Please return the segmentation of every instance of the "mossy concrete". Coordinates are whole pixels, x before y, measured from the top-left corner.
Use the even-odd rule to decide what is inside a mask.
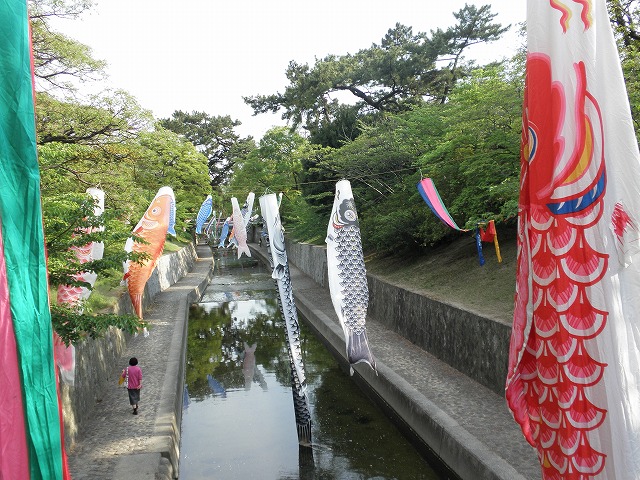
[[[369,294],[368,314],[385,326],[498,394],[503,394],[506,376],[511,327],[490,318],[486,318],[452,305],[432,299],[424,295],[389,283],[371,274],[367,275]],[[328,289],[326,258],[326,247],[286,241],[288,259],[319,285]]]

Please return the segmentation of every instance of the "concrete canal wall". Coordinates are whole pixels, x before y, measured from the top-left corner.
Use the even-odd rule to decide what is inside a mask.
[[[428,459],[442,463],[443,478],[470,480],[534,480],[540,476],[537,459],[504,405],[499,360],[500,351],[508,352],[508,335],[501,341],[498,334],[483,332],[491,329],[490,321],[438,302],[423,303],[417,294],[369,277],[369,287],[371,292],[369,336],[378,356],[378,375],[368,368],[357,368],[353,378],[396,421],[402,431],[412,439]],[[202,291],[211,277],[212,267],[202,268],[194,248],[180,252],[181,257],[168,256],[148,283],[144,305],[148,306],[159,292],[149,319],[166,305],[179,305],[177,315],[184,315],[184,322],[173,321],[173,334],[150,338],[171,338],[171,347],[161,350],[175,353],[167,364],[161,391],[155,397],[163,404],[158,406],[150,452],[118,455],[116,476],[107,478],[124,478],[117,472],[143,471],[142,457],[150,459],[157,478],[177,478],[182,386],[184,379],[184,355],[187,306],[198,298],[190,292]],[[94,420],[87,418],[95,409],[109,391],[115,392],[117,364],[128,345],[126,336],[112,330],[101,340],[83,342],[78,348],[78,368],[75,387],[63,386],[67,443],[74,443],[79,428],[88,429]],[[298,308],[303,318],[313,318],[312,325],[344,367],[344,341],[328,294],[325,251],[323,247],[287,242],[287,251],[298,288],[293,288]],[[199,273],[196,280],[192,272],[166,292],[163,287],[186,275],[194,264]],[[266,263],[267,249],[252,246],[252,251]],[[127,294],[118,308],[120,312],[131,312]],[[182,288],[185,279],[198,283],[198,288]],[[122,421],[120,414],[113,422]],[[458,361],[460,366],[449,366]]]
[[[500,366],[494,359],[508,351],[508,331],[502,342],[497,334],[483,330],[501,331],[502,325],[456,308],[427,298],[369,276],[370,298],[367,332],[376,359],[377,373],[365,365],[355,365],[352,378],[372,400],[382,408],[443,478],[467,480],[534,480],[540,478],[540,467],[534,451],[527,443],[505,404]],[[287,254],[291,268],[292,282],[297,309],[305,322],[319,337],[346,371],[349,367],[346,358],[344,336],[334,311],[327,285],[325,249],[319,246],[297,244],[287,240]],[[256,256],[267,262],[267,249],[253,249]]]
[[[113,375],[117,362],[123,353],[130,336],[119,329],[111,327],[100,339],[87,339],[75,346],[75,357],[76,367],[73,385],[61,383],[61,391],[65,431],[65,442],[68,449],[73,445],[83,424],[94,411],[94,407],[101,402],[106,390],[118,381]],[[175,283],[190,271],[196,259],[196,250],[192,243],[186,247],[171,254],[162,256],[146,285],[143,300],[143,309],[147,309],[157,294]],[[133,310],[129,295],[125,292],[121,296],[113,312],[120,314],[132,314]]]
[[[511,327],[502,323],[429,298],[405,288],[390,284],[375,276],[368,274],[368,287],[370,296],[368,314],[385,326],[484,386],[501,395],[504,391],[504,381],[506,377]],[[323,287],[328,288],[326,257],[326,248],[322,246],[298,243],[287,240],[286,246],[288,259],[299,269]]]

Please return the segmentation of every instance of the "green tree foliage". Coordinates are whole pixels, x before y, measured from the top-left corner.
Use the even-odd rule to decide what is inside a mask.
[[[637,49],[640,38],[640,34],[638,28],[640,17],[640,2],[637,0],[607,0],[607,5],[610,15],[612,25],[623,49]]]
[[[115,98],[101,97],[102,106],[85,105],[59,101],[47,94],[38,94],[42,100],[37,106],[37,131],[43,195],[65,192],[76,192],[81,188],[99,185],[106,191],[112,206],[128,212],[126,218],[135,224],[161,186],[172,186],[180,206],[177,219],[179,229],[184,229],[188,220],[195,215],[202,200],[210,190],[207,160],[192,144],[178,135],[159,126],[153,127],[151,117],[127,94],[120,92]]]
[[[72,170],[94,167],[93,158],[101,170],[83,173],[82,178],[93,180],[107,191],[105,214],[100,218],[95,218],[89,210],[86,195],[76,193],[79,187],[86,188],[77,175],[66,177],[59,173],[61,166],[43,170],[43,176],[50,187],[43,191],[43,204],[48,257],[49,280],[52,286],[77,284],[73,276],[84,270],[95,271],[101,277],[122,277],[122,262],[127,259],[140,260],[139,256],[124,253],[124,243],[131,234],[131,229],[141,217],[160,186],[171,186],[176,196],[177,208],[176,228],[178,232],[187,230],[189,221],[194,218],[201,202],[209,188],[206,158],[191,145],[172,132],[160,128],[153,131],[140,132],[137,137],[120,146],[123,161],[118,165],[102,163],[101,150],[89,145],[60,144],[53,142],[41,146],[41,161],[62,156],[69,156],[65,169]],[[57,306],[52,309],[56,331],[65,341],[76,342],[82,335],[99,336],[106,326],[112,325],[129,331],[143,325],[134,318],[92,312],[82,313],[76,308]],[[104,259],[80,266],[68,247],[84,245],[92,241],[102,241],[105,245]],[[104,221],[105,232],[86,234],[86,230],[97,225]]]
[[[149,111],[143,109],[132,96],[123,91],[115,91],[110,95],[92,96],[87,103],[59,100],[49,94],[41,92],[37,94],[36,109],[36,124],[37,140],[39,145],[55,142],[59,143],[85,145],[100,147],[108,144],[119,143],[134,138],[138,132],[149,127],[153,120]]]
[[[638,29],[640,24],[640,0],[606,0],[611,20],[618,43],[623,72],[625,80],[630,103],[631,111],[637,138],[640,142],[640,33]]]
[[[622,61],[623,74],[625,79],[626,86],[630,104],[631,113],[637,140],[640,142],[640,48],[636,48],[630,49],[626,52]]]
[[[213,116],[203,112],[195,111],[191,113],[180,111],[175,111],[170,118],[160,120],[160,124],[165,128],[181,135],[193,144],[208,160],[210,182],[213,187],[219,186],[228,181],[229,174],[237,159],[255,147],[255,143],[251,137],[241,139],[233,129],[242,123],[227,116]]]
[[[461,64],[465,50],[471,45],[498,40],[510,27],[503,28],[500,24],[492,23],[497,14],[492,13],[490,5],[485,5],[479,8],[466,4],[464,8],[457,12],[452,13],[458,22],[445,31],[438,29],[433,33],[433,38],[442,38],[446,45],[446,51],[441,60],[448,60],[447,70],[443,84],[443,91],[440,98],[442,104],[448,99],[448,95],[462,74],[467,73],[468,69],[461,68]]]
[[[191,143],[174,133],[154,126],[154,119],[132,96],[122,91],[104,91],[100,94],[81,98],[75,89],[76,82],[102,79],[104,63],[92,58],[90,49],[51,29],[50,20],[53,16],[76,18],[91,6],[89,0],[30,0],[29,4],[34,38],[35,71],[38,89],[36,107],[36,134],[41,176],[41,188],[50,285],[54,287],[61,285],[78,285],[76,274],[88,270],[96,272],[100,279],[121,277],[123,260],[139,260],[135,255],[126,256],[124,242],[160,187],[166,185],[174,189],[179,207],[176,228],[184,230],[189,219],[195,216],[202,200],[209,190],[207,160]],[[55,329],[67,343],[74,342],[87,335],[93,337],[101,335],[109,324],[132,332],[143,324],[133,317],[82,311],[83,306],[70,307],[53,305],[52,310]],[[87,244],[92,241],[104,241],[105,251],[103,259],[89,264],[79,265],[69,247]],[[98,186],[105,191],[105,213],[101,219],[95,219],[84,191],[91,186]],[[85,230],[99,222],[106,226],[103,232],[87,234]]]
[[[285,127],[274,127],[265,133],[258,146],[244,157],[236,162],[230,187],[231,191],[258,191],[270,189],[275,192],[282,191],[286,193],[292,190],[299,190],[299,178],[301,171],[300,157],[302,150],[308,146],[308,141],[295,132]]]
[[[176,199],[177,207],[176,232],[186,232],[195,218],[202,201],[210,191],[207,158],[195,148],[190,142],[186,141],[178,135],[157,125],[155,130],[142,132],[137,138],[135,183],[145,191],[146,202],[138,203],[146,208],[157,192],[159,186],[169,186],[173,189]],[[137,210],[141,217],[144,210]]]
[[[130,236],[127,228],[118,218],[118,212],[112,209],[98,216],[94,215],[94,200],[85,194],[61,193],[43,197],[43,206],[45,235],[48,258],[47,266],[49,283],[55,289],[62,285],[92,288],[91,284],[79,280],[77,275],[81,272],[90,271],[107,278],[122,277],[122,264],[125,260],[140,261],[146,258],[144,254],[127,254],[123,248],[126,238]],[[105,313],[87,311],[85,302],[74,305],[52,305],[51,310],[53,327],[66,344],[75,343],[85,336],[93,338],[99,337],[111,326],[115,326],[131,333],[145,325],[137,317],[129,315],[116,315]],[[82,247],[92,242],[103,242],[105,249],[103,258],[81,264],[71,247]]]
[[[36,109],[36,134],[41,176],[41,190],[44,197],[64,193],[82,193],[89,186],[100,186],[105,192],[112,207],[119,209],[129,209],[144,197],[140,188],[136,183],[135,171],[145,171],[145,166],[140,164],[145,158],[136,155],[138,135],[153,123],[149,113],[143,110],[132,97],[123,92],[116,92],[115,96],[95,98],[95,104],[82,104],[70,101],[61,101],[46,93],[39,93]]]
[[[335,182],[343,178],[350,180],[360,220],[364,247],[368,250],[390,251],[420,245],[421,241],[416,233],[416,225],[427,218],[422,206],[413,199],[418,179],[416,160],[428,150],[442,133],[441,120],[437,114],[440,109],[440,105],[426,105],[420,109],[396,115],[388,115],[373,126],[367,127],[358,138],[338,149],[326,150],[316,157],[316,164],[308,171],[325,180],[310,185],[316,193],[305,197],[312,204],[326,227],[333,202]]]
[[[29,14],[31,22],[32,38],[35,75],[40,88],[71,92],[76,90],[74,82],[81,83],[103,79],[106,62],[93,58],[89,47],[52,30],[50,26],[50,18],[55,17],[76,19],[92,5],[91,0],[29,0]]]
[[[294,213],[299,205],[300,187],[300,179],[302,172],[302,160],[310,151],[316,149],[308,141],[297,133],[285,127],[274,127],[265,133],[258,146],[244,157],[236,162],[231,183],[226,191],[228,195],[243,198],[252,190],[258,197],[265,192],[277,193],[282,192],[285,199],[282,203],[280,211],[281,217],[296,222],[296,216],[300,213]]]
[[[305,179],[312,175],[326,180],[311,184],[315,194],[306,194],[304,198],[314,206],[319,220],[326,225],[333,198],[333,183],[342,178],[350,179],[359,215],[365,249],[386,252],[421,248],[440,241],[452,232],[436,219],[418,194],[416,186],[422,175],[433,178],[445,203],[458,223],[472,229],[477,221],[493,219],[511,222],[517,206],[519,166],[519,143],[521,128],[522,72],[509,66],[492,65],[474,71],[465,79],[457,83],[446,104],[433,103],[423,105],[399,114],[388,114],[374,125],[365,127],[359,137],[337,149],[326,149],[316,155],[305,169]]]
[[[337,105],[332,116],[318,125],[308,126],[309,134],[309,142],[327,147],[338,148],[347,142],[355,139],[361,132],[361,124],[364,118],[359,115],[359,107],[355,105]]]
[[[473,71],[473,75],[457,86],[451,96],[451,100],[443,110],[446,133],[438,143],[438,148],[429,151],[420,157],[418,165],[426,176],[431,176],[438,187],[442,196],[449,201],[447,205],[452,215],[468,228],[473,228],[477,222],[492,219],[503,221],[513,218],[517,212],[517,200],[519,188],[519,152],[521,128],[522,76],[520,71],[509,71],[503,66],[491,66]]]
[[[283,93],[245,97],[245,102],[253,108],[255,114],[283,110],[282,118],[288,120],[295,127],[302,125],[314,133],[325,124],[333,122],[339,111],[339,103],[335,95],[343,91],[352,95],[360,115],[375,112],[401,112],[421,103],[425,100],[445,101],[449,91],[457,79],[463,75],[464,69],[461,63],[463,53],[467,47],[475,43],[496,40],[507,29],[492,22],[495,16],[487,5],[479,8],[467,5],[454,15],[458,23],[445,31],[439,29],[431,34],[421,33],[414,34],[411,27],[399,24],[389,30],[381,42],[354,54],[330,55],[318,61],[312,66],[291,61],[286,71],[289,84]],[[443,59],[449,60],[448,64],[441,68],[436,62]]]

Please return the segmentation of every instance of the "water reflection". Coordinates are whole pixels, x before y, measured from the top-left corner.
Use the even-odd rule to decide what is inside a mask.
[[[180,480],[211,479],[259,479],[263,480],[298,479],[434,479],[438,478],[410,444],[368,400],[341,369],[319,341],[302,325],[300,340],[306,371],[313,441],[313,448],[302,448],[298,442],[291,385],[291,371],[284,331],[284,324],[278,308],[273,283],[268,272],[259,265],[244,261],[222,269],[205,293],[204,303],[193,307],[190,312],[186,378],[187,387],[182,432]],[[222,300],[225,288],[236,300]]]
[[[255,352],[257,347],[257,342],[250,346],[244,341],[244,348],[242,364],[242,368],[245,384],[245,390],[249,390],[254,382],[259,384],[262,389],[266,391],[267,389],[267,385],[262,373],[256,366]]]
[[[250,390],[253,383],[259,384],[262,389],[266,390],[268,385],[263,373],[258,366],[273,372],[280,383],[288,384],[289,370],[286,348],[282,343],[282,326],[278,312],[276,300],[271,299],[224,302],[215,308],[211,303],[204,307],[192,307],[190,311],[189,328],[190,335],[187,352],[187,367],[186,380],[191,401],[201,401],[211,394],[225,396],[230,390],[237,389]]]
[[[226,391],[220,382],[212,377],[211,375],[207,374],[207,381],[211,390],[211,392],[215,395],[219,395],[223,398],[226,398]]]

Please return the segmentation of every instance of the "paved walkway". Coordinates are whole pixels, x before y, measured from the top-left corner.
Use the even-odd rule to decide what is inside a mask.
[[[372,375],[366,366],[357,365],[354,378],[400,412],[401,417],[409,419],[409,429],[423,438],[428,437],[431,453],[456,464],[458,475],[465,480],[497,479],[504,480],[536,480],[540,478],[540,468],[532,448],[526,444],[502,397],[477,383],[371,319],[367,319],[367,328],[373,352],[377,360],[379,376]],[[73,480],[120,480],[169,479],[176,476],[179,435],[179,412],[182,400],[185,333],[188,305],[199,298],[211,275],[212,257],[208,246],[197,247],[198,259],[192,271],[175,285],[157,295],[146,317],[153,326],[149,338],[137,337],[130,340],[114,378],[132,355],[139,359],[144,376],[139,415],[132,415],[125,390],[114,385],[96,410],[90,423],[82,426],[83,433],[70,455],[70,467]],[[338,355],[344,355],[344,344],[328,291],[320,287],[310,278],[291,265],[291,273],[297,307]],[[266,249],[253,244],[251,251],[265,259]]]
[[[174,468],[170,460],[177,450],[176,420],[175,416],[176,402],[181,409],[183,395],[177,390],[183,381],[184,330],[188,313],[189,297],[197,301],[208,283],[212,270],[212,255],[209,246],[200,246],[196,248],[198,258],[190,273],[171,287],[156,295],[149,311],[145,312],[145,318],[151,325],[149,337],[145,338],[141,335],[130,339],[113,376],[115,380],[132,356],[137,357],[143,373],[143,385],[138,415],[134,416],[129,405],[126,389],[118,387],[114,379],[112,388],[105,392],[102,402],[94,407],[94,415],[88,424],[81,425],[82,433],[69,455],[70,472],[73,480],[119,480],[168,479],[173,477]]]

